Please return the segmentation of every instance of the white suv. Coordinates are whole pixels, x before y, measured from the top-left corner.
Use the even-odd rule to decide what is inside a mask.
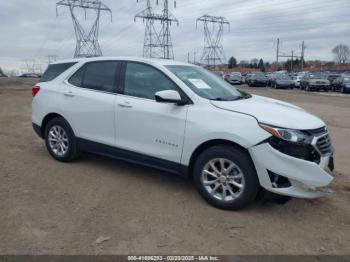
[[[333,159],[333,151],[328,132],[323,121],[296,106],[269,98],[247,94],[232,87],[223,80],[203,68],[185,63],[166,60],[152,60],[140,58],[108,58],[104,57],[65,61],[50,65],[39,83],[33,87],[32,120],[34,129],[39,136],[45,139],[47,148],[52,157],[60,161],[67,162],[74,160],[81,151],[87,151],[152,167],[192,178],[201,195],[214,206],[225,209],[240,209],[256,198],[258,192],[263,190],[288,197],[315,198],[329,193],[327,187],[333,178],[327,173],[334,168]]]

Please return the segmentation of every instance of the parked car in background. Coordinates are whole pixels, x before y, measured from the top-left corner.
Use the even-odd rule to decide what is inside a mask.
[[[328,80],[326,75],[322,73],[306,73],[302,78],[300,82],[300,87],[302,90],[311,91],[313,90],[318,91],[323,90],[327,93],[330,89],[330,81]]]
[[[266,76],[268,81],[267,85],[270,86],[271,86],[271,80],[273,79],[274,75],[273,73],[267,73]]]
[[[32,73],[24,73],[18,77],[23,78],[40,78],[41,76],[40,74]]]
[[[279,74],[275,74],[271,81],[271,86],[276,89],[280,88],[289,89],[293,89],[295,86],[294,82],[289,75],[285,74],[283,74],[277,73]]]
[[[345,93],[350,92],[350,74],[349,76],[343,75],[345,76],[341,76],[335,79],[332,84],[332,90],[335,91],[339,91],[343,93]]]
[[[252,75],[252,73],[248,73],[244,75],[244,83],[246,83],[247,84],[249,80]]]
[[[237,72],[234,72],[232,73],[228,75],[227,74],[226,81],[233,85],[238,85],[242,84],[242,77],[241,73]]]
[[[248,86],[255,87],[261,86],[262,87],[266,87],[268,83],[268,80],[264,73],[260,72],[255,72],[257,73],[252,73],[246,81],[246,84],[247,82]]]
[[[295,87],[300,88],[300,83],[302,76],[300,75],[294,75],[296,76],[292,76],[292,79],[294,82]]]
[[[331,73],[327,75],[327,79],[330,81],[330,85],[332,85],[333,81],[341,76],[342,75],[338,74]]]
[[[220,71],[212,71],[212,73],[216,75],[222,79],[225,79],[225,75],[224,72]]]

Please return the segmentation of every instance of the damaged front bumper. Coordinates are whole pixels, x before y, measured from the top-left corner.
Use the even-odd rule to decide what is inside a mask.
[[[328,187],[333,179],[329,170],[334,168],[333,155],[331,154],[321,157],[319,164],[313,162],[300,159],[284,154],[276,150],[268,143],[263,143],[249,149],[250,154],[255,165],[259,180],[262,187],[271,192],[282,195],[300,198],[312,199],[328,195],[333,191]]]

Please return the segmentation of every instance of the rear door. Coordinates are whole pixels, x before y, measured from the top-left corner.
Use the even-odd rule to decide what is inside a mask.
[[[115,120],[114,105],[116,97],[116,87],[118,83],[121,62],[115,61],[99,61],[97,62],[89,62],[82,67],[68,80],[64,84],[65,86],[63,96],[63,105],[64,110],[68,111],[67,117],[77,137],[106,145],[115,146]]]

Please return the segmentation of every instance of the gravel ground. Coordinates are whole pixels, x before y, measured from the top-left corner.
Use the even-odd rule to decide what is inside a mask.
[[[93,155],[85,155],[75,163],[65,164],[54,161],[46,151],[43,141],[34,134],[31,124],[31,95],[30,86],[33,81],[29,79],[19,80],[0,79],[0,254],[204,254],[350,254],[350,113],[350,95],[315,93],[307,93],[296,90],[247,89],[251,93],[263,95],[294,103],[323,118],[329,126],[336,151],[336,165],[335,180],[332,186],[336,193],[332,196],[310,201],[294,199],[284,205],[273,203],[255,203],[248,208],[239,212],[231,212],[215,209],[204,202],[189,181],[163,172]]]

